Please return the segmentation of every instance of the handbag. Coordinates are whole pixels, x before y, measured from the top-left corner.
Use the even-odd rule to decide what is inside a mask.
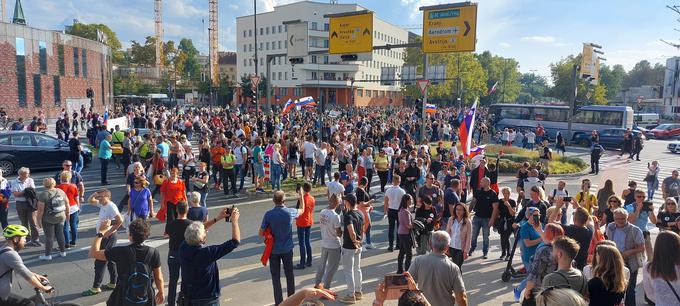
[[[672,285],[667,279],[666,282],[672,291],[674,295],[680,304],[680,297],[673,286]]]
[[[644,179],[645,182],[653,182],[655,180],[655,176],[653,175],[647,174],[645,178]]]

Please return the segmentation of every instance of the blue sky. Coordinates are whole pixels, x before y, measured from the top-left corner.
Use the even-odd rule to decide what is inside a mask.
[[[571,54],[580,53],[583,42],[594,42],[602,45],[608,65],[621,64],[629,71],[638,60],[646,59],[652,62],[664,62],[669,56],[680,55],[680,51],[661,42],[661,38],[676,42],[680,41],[680,33],[673,28],[680,29],[679,15],[665,7],[668,1],[654,0],[596,0],[479,0],[477,53],[487,50],[497,54],[518,59],[521,72],[534,72],[549,76],[549,64]],[[153,35],[153,0],[23,0],[23,6],[27,21],[32,26],[50,29],[61,29],[75,18],[84,23],[106,23],[117,33],[124,46],[129,46],[131,40],[143,41],[145,36]],[[192,38],[202,54],[207,52],[207,31],[203,28],[201,20],[205,19],[206,29],[208,21],[208,0],[163,0],[165,39],[179,40],[182,36]],[[417,7],[448,2],[435,0],[365,0],[351,1],[339,0],[340,3],[358,3],[377,13],[384,20],[399,20],[396,24],[406,26],[420,26],[423,17]],[[253,13],[252,0],[220,0],[219,40],[221,50],[235,50],[235,17]],[[258,12],[271,11],[275,5],[290,3],[296,0],[258,0]],[[7,0],[9,13],[14,10],[14,0]]]

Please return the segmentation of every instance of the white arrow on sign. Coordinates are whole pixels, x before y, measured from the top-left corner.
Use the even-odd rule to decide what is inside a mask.
[[[421,93],[424,94],[427,87],[429,83],[429,80],[418,80],[417,82],[420,89],[421,89]]]

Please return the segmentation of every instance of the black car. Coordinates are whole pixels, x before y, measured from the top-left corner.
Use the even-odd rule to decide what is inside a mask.
[[[0,169],[4,175],[9,175],[14,173],[21,167],[29,167],[31,170],[59,168],[64,160],[69,159],[69,148],[68,143],[50,135],[38,132],[18,131],[8,131],[10,132],[0,133]],[[89,164],[92,160],[92,152],[88,149],[84,147],[82,153],[85,165]]]

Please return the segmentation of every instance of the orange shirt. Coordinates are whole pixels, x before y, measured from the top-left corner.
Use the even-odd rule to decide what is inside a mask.
[[[75,184],[61,184],[54,186],[59,189],[60,189],[65,192],[69,201],[69,206],[75,206],[77,202],[78,194],[78,190]]]
[[[221,158],[225,153],[225,149],[221,147],[214,147],[210,148],[211,159],[213,164],[216,165],[221,165]]]
[[[251,129],[249,125],[245,125],[243,129],[244,129],[244,132],[246,136],[250,135]]]
[[[169,202],[175,204],[182,200],[186,200],[186,190],[184,185],[184,181],[178,178],[177,181],[173,183],[169,178],[162,183],[160,190],[162,196],[165,202]]]
[[[296,227],[308,227],[312,226],[313,222],[313,213],[315,205],[315,198],[308,194],[306,194],[302,197],[304,197],[305,207],[304,211],[296,220]]]

